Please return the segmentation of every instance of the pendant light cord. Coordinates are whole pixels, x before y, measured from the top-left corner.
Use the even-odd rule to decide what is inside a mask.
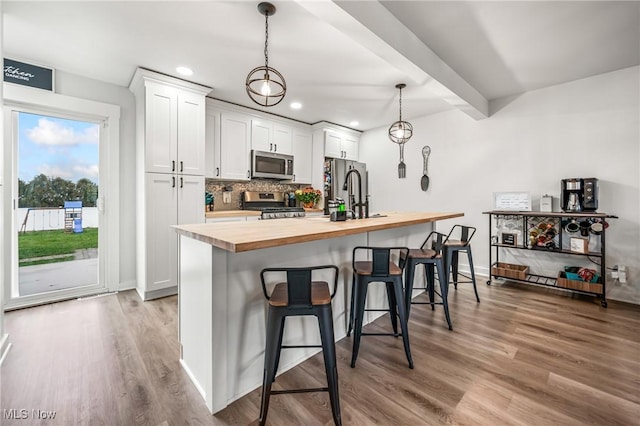
[[[402,89],[400,86],[399,91],[399,121],[402,122]]]
[[[265,61],[266,75],[268,76],[268,25],[268,13],[265,13],[265,48],[264,46]]]

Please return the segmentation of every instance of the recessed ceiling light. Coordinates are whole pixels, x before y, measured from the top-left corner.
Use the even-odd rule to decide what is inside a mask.
[[[299,102],[292,102],[290,105],[291,108],[294,109],[300,109],[302,108],[302,104]]]
[[[182,66],[180,66],[176,68],[176,72],[177,72],[182,75],[186,76],[190,76],[193,75],[193,71],[190,68]]]
[[[350,124],[350,126],[358,126],[359,124],[359,122],[357,121],[351,121]]]

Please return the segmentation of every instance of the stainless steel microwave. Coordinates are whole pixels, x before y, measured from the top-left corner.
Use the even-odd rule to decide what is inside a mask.
[[[252,150],[252,178],[265,178],[285,180],[293,179],[293,156],[284,154]]]

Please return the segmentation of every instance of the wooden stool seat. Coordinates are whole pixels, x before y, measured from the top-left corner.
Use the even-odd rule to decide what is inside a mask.
[[[414,258],[423,258],[428,259],[432,258],[441,257],[441,254],[431,249],[410,249],[409,252],[408,256]]]
[[[356,261],[354,264],[354,272],[359,275],[371,275],[373,270],[373,262],[369,261]],[[389,261],[389,271],[388,275],[402,275],[402,269],[398,267],[395,263]]]
[[[468,243],[467,241],[452,240],[449,240],[443,245],[448,246],[454,246],[463,247],[469,244]]]
[[[331,303],[331,296],[328,283],[324,281],[313,281],[311,284],[311,305],[316,306],[323,305]],[[287,283],[283,282],[276,284],[272,292],[269,302],[270,306],[288,306],[288,302]]]

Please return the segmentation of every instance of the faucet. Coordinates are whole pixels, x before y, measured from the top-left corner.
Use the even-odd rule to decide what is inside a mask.
[[[361,175],[357,169],[351,169],[346,173],[345,180],[343,186],[343,190],[347,190],[348,186],[349,178],[352,173],[355,173],[358,178],[358,196],[359,198],[358,203],[354,203],[354,207],[358,207],[358,218],[369,218],[368,200],[363,202],[362,195]],[[364,213],[362,212],[364,207]]]

